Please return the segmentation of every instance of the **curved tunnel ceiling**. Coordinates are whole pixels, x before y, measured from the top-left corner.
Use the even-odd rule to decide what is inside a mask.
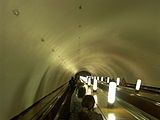
[[[0,33],[1,39],[0,50],[1,54],[0,58],[1,62],[1,72],[0,70],[1,82],[0,88],[2,99],[2,107],[1,116],[7,119],[26,108],[45,95],[50,92],[69,79],[73,75],[79,71],[85,70],[90,72],[95,75],[104,76],[121,77],[125,78],[127,82],[134,83],[138,78],[142,79],[143,84],[146,85],[158,87],[160,86],[160,46],[160,1],[143,1],[136,0],[132,1],[126,0],[49,0],[1,0],[0,9]],[[20,104],[13,104],[18,100]]]

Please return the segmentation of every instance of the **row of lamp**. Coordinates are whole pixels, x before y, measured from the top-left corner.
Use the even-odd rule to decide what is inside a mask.
[[[114,104],[116,96],[116,87],[120,85],[120,80],[119,76],[116,80],[117,81],[115,81],[111,79],[109,78],[111,77],[107,77],[107,83],[109,84],[108,95],[108,103],[112,105],[113,104]],[[86,77],[80,76],[80,80],[81,80],[87,84],[88,84],[89,88],[91,85],[91,78],[93,81],[93,92],[96,92],[97,90],[97,81],[100,80],[98,81],[103,81],[104,78],[103,77],[99,78],[101,77],[92,76],[88,76]],[[135,90],[137,93],[140,89],[141,84],[141,80],[139,79],[138,78],[136,85]]]

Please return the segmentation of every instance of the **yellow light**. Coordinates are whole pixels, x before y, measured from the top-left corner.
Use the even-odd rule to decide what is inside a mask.
[[[87,91],[88,87],[85,83],[84,85],[84,86]]]
[[[93,95],[94,99],[95,99],[95,103],[94,108],[96,108],[98,103],[97,95]]]
[[[120,78],[117,78],[117,82],[116,80],[117,84],[118,87],[120,83]]]
[[[109,83],[109,81],[110,77],[107,77],[107,83]]]
[[[86,83],[87,83],[87,81],[88,75],[87,77],[81,76],[80,75],[80,79],[81,83],[82,81]]]
[[[116,83],[114,82],[110,82],[109,84],[108,97],[108,103],[113,104],[115,102],[116,90]]]
[[[91,88],[89,86],[86,90],[86,95],[91,95]]]
[[[91,77],[89,77],[88,80],[88,86],[91,86]]]
[[[114,113],[109,113],[108,116],[108,120],[116,120],[116,117]]]
[[[141,81],[142,80],[138,79],[136,85],[136,90],[139,91],[141,85]]]
[[[101,77],[101,81],[103,81],[103,77]]]
[[[97,91],[97,81],[95,76],[93,84],[93,91]]]
[[[94,79],[93,75],[91,78]]]

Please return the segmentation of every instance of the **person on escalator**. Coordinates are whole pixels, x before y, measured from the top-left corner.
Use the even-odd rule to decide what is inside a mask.
[[[83,112],[88,114],[90,120],[103,120],[103,118],[101,114],[99,114],[96,112],[94,110],[95,101],[93,96],[91,95],[87,95],[83,98],[82,103],[82,108],[81,112],[83,113]]]
[[[71,99],[70,110],[71,114],[72,114],[76,113],[80,111],[82,107],[81,102],[82,102],[82,98],[85,96],[86,92],[86,91],[85,87],[82,87],[82,86],[78,88],[77,93],[75,90],[75,94],[74,92]]]
[[[81,104],[82,105],[82,109],[78,113],[73,115],[70,120],[83,120],[81,119],[86,120],[103,120],[103,119],[102,115],[97,113],[97,112],[94,111],[94,107],[95,101],[93,96],[91,95],[88,95],[84,96],[84,97]]]

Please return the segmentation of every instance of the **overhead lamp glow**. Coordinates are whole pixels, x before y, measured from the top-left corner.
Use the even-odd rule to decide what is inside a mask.
[[[107,77],[107,83],[109,83],[110,77]]]
[[[94,79],[93,75],[91,78],[92,79]]]
[[[103,77],[101,77],[101,81],[103,81]]]
[[[79,78],[82,83],[83,80],[83,76],[79,76],[81,77]]]
[[[139,79],[138,78],[136,85],[136,89],[135,87],[136,91],[138,91],[140,90],[141,83],[141,80]]]
[[[109,113],[108,116],[108,120],[116,120],[116,117],[114,113]]]
[[[93,91],[96,92],[97,90],[97,81],[95,76],[93,83]]]
[[[116,83],[114,82],[110,82],[109,84],[108,97],[108,102],[109,104],[113,104],[115,102],[116,92]]]
[[[95,103],[94,108],[96,108],[98,103],[97,95],[93,95],[94,99],[95,99]]]
[[[87,83],[88,75],[87,77],[81,76],[80,75],[80,79],[81,83],[82,81],[86,83]]]
[[[88,80],[88,85],[90,88],[91,84],[91,77],[89,77]]]
[[[86,95],[91,95],[91,88],[89,86],[86,90]]]
[[[117,82],[116,80],[117,86],[119,86],[120,82],[120,78],[117,78]]]

